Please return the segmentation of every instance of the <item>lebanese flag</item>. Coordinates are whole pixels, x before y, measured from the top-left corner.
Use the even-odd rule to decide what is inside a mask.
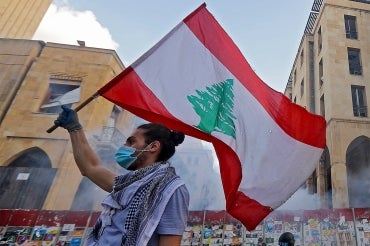
[[[188,16],[153,47],[135,62],[98,91],[100,95],[138,116],[149,121],[162,123],[172,129],[181,131],[188,135],[213,143],[219,161],[221,177],[226,201],[226,211],[244,224],[248,230],[252,230],[272,211],[284,203],[305,181],[313,172],[325,146],[325,135],[326,123],[322,117],[310,113],[303,108],[290,102],[288,98],[266,85],[254,72],[235,44],[203,4]]]

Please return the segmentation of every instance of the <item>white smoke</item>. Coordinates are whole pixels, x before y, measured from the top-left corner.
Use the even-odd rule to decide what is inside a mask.
[[[276,210],[312,210],[319,209],[320,207],[319,199],[317,195],[318,194],[308,194],[307,190],[303,188],[300,188],[283,204]]]
[[[187,136],[184,142],[171,160],[172,165],[175,167],[177,172],[185,182],[190,194],[190,199],[189,210],[224,210],[226,206],[225,203],[225,197],[223,191],[222,183],[218,167],[215,167],[218,159],[214,159],[214,154],[209,147],[205,148],[203,144],[198,140]]]

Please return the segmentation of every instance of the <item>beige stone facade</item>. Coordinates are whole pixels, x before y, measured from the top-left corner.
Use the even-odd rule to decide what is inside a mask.
[[[51,4],[52,0],[0,0],[0,38],[8,38],[27,39],[31,39],[36,31],[44,15]]]
[[[68,134],[64,129],[57,129],[50,134],[45,131],[52,125],[58,114],[57,110],[63,102],[54,107],[48,107],[52,101],[51,96],[56,93],[63,95],[75,88],[79,88],[79,97],[73,96],[75,102],[68,105],[75,107],[91,96],[100,88],[125,68],[114,50],[110,50],[42,42],[40,41],[12,39],[0,39],[0,113],[0,167],[3,167],[0,177],[4,191],[1,200],[10,199],[14,203],[3,204],[2,207],[24,208],[53,209],[57,210],[70,209],[78,188],[81,184],[82,177],[74,162]],[[118,130],[127,127],[132,121],[132,116],[124,112],[102,97],[98,97],[79,111],[79,118],[95,149],[99,152],[116,148],[125,133]],[[34,200],[42,199],[35,205],[32,200],[25,200],[19,196],[22,192],[29,197],[34,196]],[[61,92],[57,92],[55,88],[65,89]]]
[[[368,207],[370,203],[370,124],[368,104],[370,104],[370,1],[331,0],[315,1],[293,65],[285,93],[294,102],[305,107],[308,111],[324,116],[327,123],[327,147],[314,173],[307,183],[310,192],[319,194],[322,208]]]

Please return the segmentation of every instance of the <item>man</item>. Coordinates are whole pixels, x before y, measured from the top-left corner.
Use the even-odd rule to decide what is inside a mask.
[[[295,242],[294,235],[290,232],[285,232],[281,234],[278,241],[279,246],[294,246]]]
[[[173,131],[162,125],[150,123],[139,126],[119,149],[115,155],[117,163],[131,172],[127,174],[118,176],[114,173],[101,165],[99,159],[90,147],[79,120],[76,112],[62,105],[63,110],[54,124],[68,130],[72,145],[74,158],[81,174],[87,177],[104,190],[110,193],[102,203],[103,210],[91,233],[87,239],[87,245],[152,245],[167,246],[180,245],[182,234],[186,226],[189,200],[189,195],[184,183],[176,174],[174,168],[169,165],[168,160],[175,152],[175,147],[184,141],[184,133]]]

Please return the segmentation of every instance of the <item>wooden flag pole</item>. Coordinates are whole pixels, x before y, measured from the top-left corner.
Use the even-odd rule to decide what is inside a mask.
[[[97,92],[95,93],[80,104],[73,110],[77,112],[80,110],[93,100],[99,96],[99,93]],[[54,125],[48,129],[47,130],[46,132],[49,133],[53,132],[57,127],[58,129],[58,126],[56,125]]]

